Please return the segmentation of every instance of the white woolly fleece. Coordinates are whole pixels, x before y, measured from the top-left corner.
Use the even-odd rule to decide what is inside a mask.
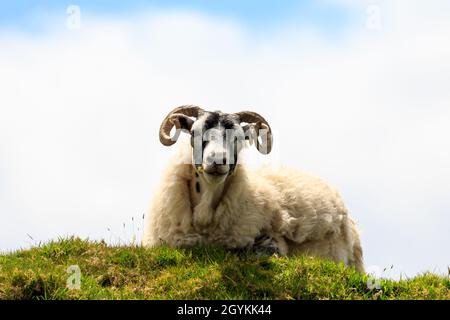
[[[182,146],[180,154],[175,157],[175,162],[169,165],[163,176],[161,184],[153,199],[143,239],[143,245],[151,247],[164,243],[174,247],[213,243],[217,243],[230,248],[251,247],[258,236],[267,235],[276,240],[281,254],[290,255],[305,254],[327,258],[355,267],[357,271],[364,272],[362,250],[356,225],[349,216],[346,208],[338,192],[320,179],[288,168],[277,168],[266,166],[254,171],[249,170],[243,165],[238,165],[234,173],[226,179],[217,206],[213,208],[211,198],[216,193],[209,185],[198,200],[194,200],[191,180],[196,179],[192,164],[180,164],[180,159],[189,159],[191,152],[190,146]]]

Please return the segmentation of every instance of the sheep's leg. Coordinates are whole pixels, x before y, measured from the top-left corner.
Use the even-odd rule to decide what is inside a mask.
[[[174,237],[172,245],[176,247],[185,247],[183,248],[189,247],[193,247],[198,245],[202,245],[204,243],[204,239],[201,235],[197,234],[182,234]]]
[[[277,255],[281,254],[281,252],[278,243],[276,239],[268,235],[261,235],[256,238],[254,243],[252,247],[252,251],[258,256],[269,255]]]

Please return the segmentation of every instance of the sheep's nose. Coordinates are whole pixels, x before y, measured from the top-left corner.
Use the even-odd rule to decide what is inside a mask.
[[[207,156],[206,162],[210,165],[221,165],[226,164],[226,154],[222,152],[212,152]]]

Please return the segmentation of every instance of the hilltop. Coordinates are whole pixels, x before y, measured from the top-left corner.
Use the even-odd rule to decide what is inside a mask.
[[[219,248],[213,247],[186,249],[174,249],[166,247],[148,249],[137,246],[109,246],[104,242],[96,242],[74,238],[56,240],[34,248],[0,255],[0,299],[450,299],[450,282],[448,278],[429,273],[400,281],[380,280],[378,288],[368,285],[369,276],[359,274],[352,269],[330,261],[308,257],[259,257],[247,252],[232,252]],[[80,289],[69,289],[67,283],[73,287],[77,286],[77,275],[79,271],[80,277]]]

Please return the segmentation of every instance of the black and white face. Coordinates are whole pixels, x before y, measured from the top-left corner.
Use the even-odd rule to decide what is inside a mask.
[[[215,184],[224,182],[229,175],[233,173],[239,160],[239,154],[243,147],[246,139],[250,140],[250,144],[254,144],[259,152],[263,154],[269,154],[272,148],[272,133],[268,122],[258,113],[250,111],[243,111],[231,114],[223,113],[219,111],[212,112],[206,111],[199,107],[191,105],[183,105],[172,110],[165,118],[160,126],[159,137],[162,144],[166,146],[171,146],[176,142],[181,132],[187,132],[191,135],[192,157],[192,163],[196,170],[208,183]],[[170,132],[175,127],[175,133],[172,137]]]
[[[231,114],[226,114],[218,111],[216,112],[206,112],[194,122],[190,130],[191,136],[192,156],[193,164],[197,171],[201,173],[207,182],[212,184],[224,182],[228,175],[233,172],[237,164],[239,154],[243,147],[245,139],[245,135],[244,130],[241,126],[237,117]]]

